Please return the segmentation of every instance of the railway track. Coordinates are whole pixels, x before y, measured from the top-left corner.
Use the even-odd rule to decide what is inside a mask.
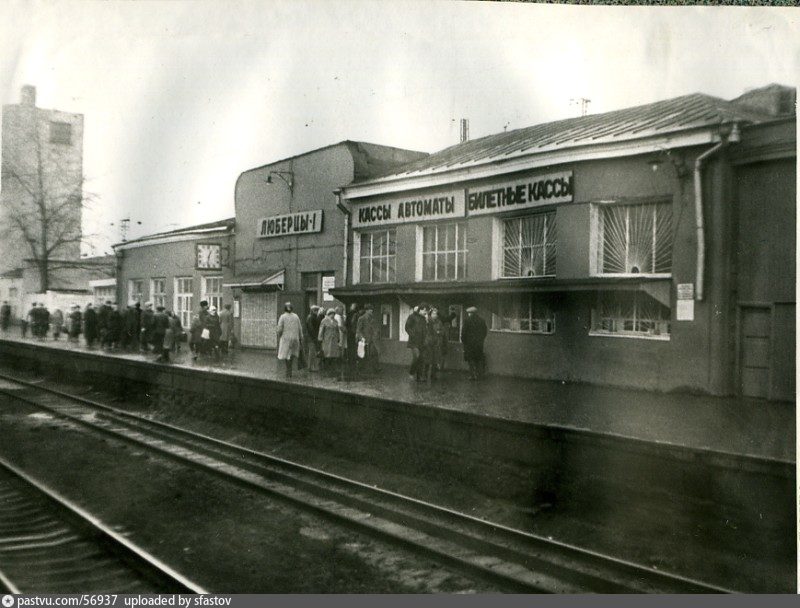
[[[594,552],[484,520],[469,515],[190,431],[123,411],[96,401],[1,374],[0,378],[22,388],[16,389],[0,388],[0,394],[36,407],[100,433],[157,452],[162,455],[282,500],[360,532],[400,545],[506,590],[516,592],[595,593],[726,593],[730,590]]]
[[[206,593],[203,589],[172,570],[78,507],[0,458],[0,591],[8,593]]]

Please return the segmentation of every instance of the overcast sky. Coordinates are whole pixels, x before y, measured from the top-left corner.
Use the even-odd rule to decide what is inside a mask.
[[[751,88],[775,82],[796,85],[800,68],[800,11],[794,9],[746,8],[581,7],[507,3],[308,0],[98,2],[6,0],[0,4],[0,94],[2,103],[17,103],[23,83],[37,86],[38,105],[85,114],[84,167],[88,189],[100,199],[84,218],[85,232],[94,233],[97,254],[119,239],[115,224],[128,215],[135,223],[130,236],[232,216],[235,178],[244,170],[348,138],[431,152],[458,142],[458,119],[469,118],[472,137],[578,115],[570,98],[591,98],[590,112],[597,113],[699,91],[730,99]]]

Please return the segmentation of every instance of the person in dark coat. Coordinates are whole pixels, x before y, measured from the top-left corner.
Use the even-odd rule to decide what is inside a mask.
[[[3,332],[7,331],[10,325],[11,313],[11,308],[8,301],[4,301],[0,309],[0,328]]]
[[[53,337],[56,341],[60,339],[60,335],[64,326],[65,321],[63,312],[57,307],[53,312],[51,316],[52,333]]]
[[[151,301],[147,302],[144,309],[141,314],[141,323],[139,347],[142,352],[148,352],[152,341],[152,330],[154,313]]]
[[[96,312],[97,316],[98,335],[101,348],[105,348],[107,344],[107,330],[108,318],[110,310],[110,301],[107,301],[98,307]]]
[[[50,325],[51,314],[42,302],[40,306],[40,338],[44,341],[47,337],[47,335]]]
[[[156,361],[169,361],[168,352],[165,357],[164,341],[169,325],[169,319],[163,306],[158,306],[153,316],[150,333],[150,339],[153,346],[153,351],[157,356]]]
[[[92,349],[97,338],[97,314],[90,302],[86,307],[83,315],[84,337],[88,348]]]
[[[76,304],[72,306],[72,310],[69,316],[68,331],[68,339],[72,342],[78,342],[78,338],[81,333],[82,323],[82,314],[78,305]]]
[[[213,355],[214,360],[219,360],[220,356],[220,349],[219,344],[222,333],[221,322],[216,307],[211,306],[208,310],[208,313],[205,319],[205,326],[203,326],[209,330],[209,338],[206,345],[207,351]]]
[[[119,347],[123,328],[123,320],[122,315],[115,304],[109,304],[110,309],[107,320],[106,336],[108,348],[115,349]]]
[[[38,337],[39,324],[38,321],[39,314],[38,309],[38,303],[33,302],[31,309],[28,312],[26,318],[26,323],[23,327],[23,337],[25,337],[27,332],[27,327],[30,327],[31,331],[33,337]]]
[[[320,328],[319,307],[315,305],[312,305],[305,321],[305,325],[308,338],[306,360],[309,371],[319,371],[320,365],[320,353],[321,347],[319,337]]]
[[[420,362],[420,356],[424,347],[427,318],[426,320],[427,306],[415,306],[405,323],[404,329],[408,336],[407,348],[411,349],[412,359],[409,371],[409,375],[421,381],[424,371]]]
[[[486,336],[488,332],[487,326],[485,322],[477,313],[477,308],[470,306],[467,310],[467,317],[463,323],[461,333],[461,340],[464,350],[464,357],[470,369],[470,379],[475,380],[483,377],[485,373],[485,359],[483,349]]]

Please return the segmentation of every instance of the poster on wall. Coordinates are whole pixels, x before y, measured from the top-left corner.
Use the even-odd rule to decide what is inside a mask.
[[[322,276],[322,289],[323,301],[334,301],[335,298],[329,293],[331,289],[335,289],[335,276]]]

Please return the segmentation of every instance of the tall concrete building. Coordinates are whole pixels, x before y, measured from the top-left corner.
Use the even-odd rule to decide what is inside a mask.
[[[81,222],[82,218],[82,189],[83,115],[36,107],[36,87],[28,85],[22,87],[20,104],[3,105],[2,114],[2,182],[0,186],[0,275],[25,266],[25,260],[42,259],[72,261],[80,259]]]

